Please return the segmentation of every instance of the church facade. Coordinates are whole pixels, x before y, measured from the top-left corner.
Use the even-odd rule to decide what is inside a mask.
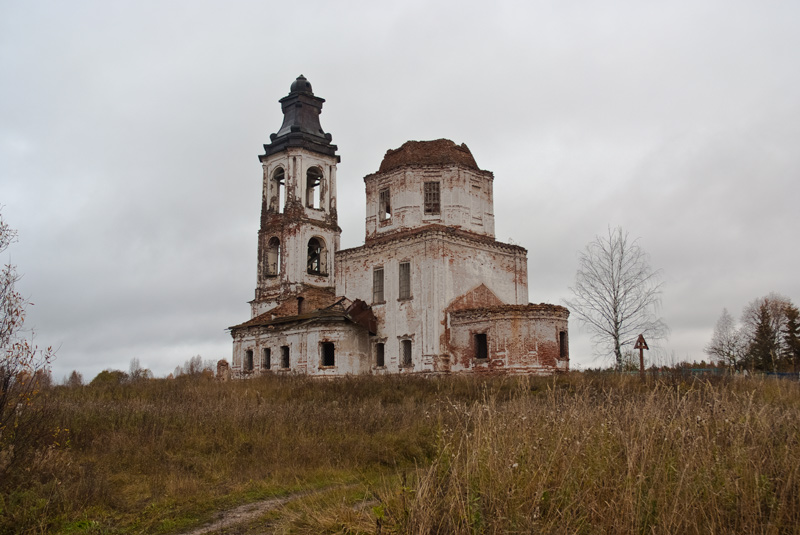
[[[249,320],[229,328],[234,341],[231,370],[234,377],[272,373],[299,373],[323,376],[395,373],[515,373],[546,374],[569,370],[568,309],[557,305],[528,303],[526,249],[497,241],[494,235],[493,174],[478,167],[468,148],[448,140],[412,141],[386,153],[378,171],[365,177],[367,215],[365,245],[341,251],[337,219],[336,170],[340,158],[330,135],[322,130],[319,119],[324,100],[314,95],[310,83],[301,75],[291,86],[289,95],[280,100],[285,120],[260,157],[263,171],[263,194],[258,246],[257,282]]]

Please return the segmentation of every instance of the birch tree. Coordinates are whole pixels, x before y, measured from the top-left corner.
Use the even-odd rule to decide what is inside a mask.
[[[649,342],[665,338],[668,333],[668,327],[657,314],[660,307],[663,284],[660,271],[651,269],[648,256],[635,240],[630,240],[628,234],[619,228],[609,229],[607,235],[595,237],[579,255],[579,263],[574,286],[570,288],[574,298],[564,301],[574,316],[591,331],[597,352],[613,355],[617,369],[621,369],[623,362],[623,347],[634,343],[641,333]]]
[[[714,361],[721,362],[732,367],[738,365],[743,357],[744,352],[746,348],[741,334],[736,327],[734,318],[728,313],[727,309],[723,309],[722,315],[716,323],[711,342],[706,346],[705,351]]]

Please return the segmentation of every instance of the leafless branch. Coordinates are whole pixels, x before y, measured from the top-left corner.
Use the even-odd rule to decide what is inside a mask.
[[[593,340],[600,352],[614,355],[618,368],[622,363],[622,347],[634,343],[639,334],[643,334],[650,340],[664,339],[668,333],[668,328],[661,318],[657,317],[663,285],[660,271],[651,269],[648,257],[635,240],[630,242],[627,234],[621,228],[609,229],[607,236],[597,236],[579,256],[579,264],[574,287],[570,288],[574,297],[565,302],[577,319],[593,333]]]

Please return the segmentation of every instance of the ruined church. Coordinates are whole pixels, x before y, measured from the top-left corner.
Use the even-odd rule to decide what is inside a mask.
[[[233,339],[231,373],[236,377],[272,373],[299,373],[317,376],[338,376],[350,374],[447,373],[514,373],[545,374],[569,370],[568,309],[555,304],[528,304],[526,249],[494,239],[493,173],[479,168],[468,147],[448,140],[410,141],[386,153],[377,171],[364,177],[366,196],[365,245],[340,250],[336,187],[339,157],[331,135],[321,129],[320,116],[324,99],[315,96],[307,79],[301,75],[291,84],[290,93],[280,100],[284,121],[259,157],[263,170],[263,190],[258,247],[256,287],[249,320],[229,328]]]

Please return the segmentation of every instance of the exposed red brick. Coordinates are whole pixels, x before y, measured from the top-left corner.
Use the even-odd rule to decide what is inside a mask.
[[[255,298],[250,303],[252,320],[231,328],[234,348],[230,369],[235,376],[252,367],[254,373],[307,373],[326,376],[356,373],[551,373],[568,369],[568,311],[561,306],[528,304],[527,250],[520,246],[495,240],[494,174],[479,168],[468,147],[448,140],[410,141],[385,154],[378,171],[364,177],[366,200],[365,243],[360,247],[339,251],[341,229],[337,224],[336,165],[339,160],[329,136],[312,141],[282,127],[260,158],[263,166],[263,188]],[[376,365],[377,344],[382,344],[384,363]],[[254,356],[253,367],[242,364]],[[278,368],[271,364],[286,356]],[[403,358],[411,349],[410,364]]]
[[[453,300],[445,311],[453,311],[466,309],[485,308],[495,306],[504,306],[502,302],[485,284],[480,284],[477,288]]]
[[[466,144],[457,145],[452,141],[445,138],[431,141],[408,141],[399,148],[387,151],[380,165],[379,172],[383,173],[397,168],[409,165],[436,165],[459,164],[471,169],[480,170]]]

